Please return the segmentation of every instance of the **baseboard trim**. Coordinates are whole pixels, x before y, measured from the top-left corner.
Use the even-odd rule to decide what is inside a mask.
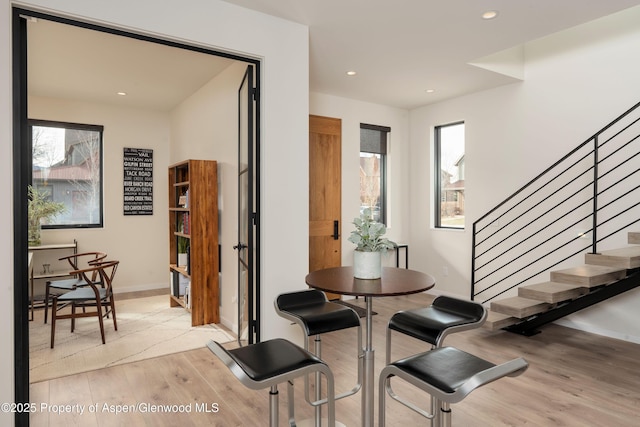
[[[606,337],[620,340],[637,344],[640,344],[640,337],[621,333],[614,331],[606,329],[594,327],[593,325],[583,322],[578,322],[572,321],[565,319],[560,319],[552,323],[570,328]]]
[[[143,293],[148,294],[144,296],[149,296],[165,294],[169,294],[169,285],[166,283],[162,283],[158,284],[148,284],[135,286],[121,287],[113,288],[114,296],[122,298],[128,295],[137,296],[139,297],[143,295],[134,295]]]

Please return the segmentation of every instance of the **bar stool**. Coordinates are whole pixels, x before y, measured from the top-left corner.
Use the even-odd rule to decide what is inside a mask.
[[[391,363],[391,339],[392,331],[396,331],[431,344],[431,349],[441,347],[445,338],[450,334],[481,327],[487,318],[487,311],[480,303],[444,296],[437,296],[430,306],[417,309],[401,311],[394,314],[389,321],[386,336],[386,364]],[[432,396],[431,401],[432,414],[437,418],[439,403]],[[393,393],[389,384],[388,391]],[[436,419],[433,424],[438,424]]]
[[[277,385],[287,381],[289,425],[295,426],[294,409],[294,393],[293,380],[298,377],[317,372],[325,376],[327,383],[327,398],[315,404],[328,404],[328,421],[329,427],[335,427],[335,408],[334,377],[328,366],[321,360],[309,352],[286,340],[278,338],[227,351],[219,343],[212,340],[206,346],[223,362],[243,385],[254,390],[259,390],[270,387],[269,397],[270,427],[277,427],[279,420],[279,403]]]
[[[480,303],[444,296],[437,296],[430,306],[422,308],[397,312],[391,318],[388,325],[386,337],[386,363],[390,364],[391,354],[391,330],[396,331],[431,344],[433,348],[441,347],[445,337],[452,333],[478,328],[483,325],[487,317],[487,310]]]
[[[451,413],[450,404],[457,403],[463,400],[469,393],[482,386],[506,376],[516,377],[522,373],[528,368],[528,364],[522,357],[497,365],[453,347],[442,347],[422,353],[388,364],[381,372],[379,380],[379,427],[385,427],[385,397],[387,393],[393,398],[423,416],[433,420],[434,427],[451,427]],[[411,403],[399,398],[390,388],[391,378],[395,376],[401,378],[418,388],[430,394],[439,404],[440,417],[436,417],[424,410]]]
[[[336,331],[353,327],[357,327],[357,384],[351,389],[336,395],[336,400],[358,393],[362,385],[363,363],[362,331],[359,315],[352,309],[340,304],[329,301],[323,291],[312,289],[281,294],[274,300],[275,310],[280,316],[300,325],[305,335],[304,349],[309,350],[309,336],[315,336],[313,353],[316,357],[321,358],[321,334]],[[305,398],[308,403],[312,404],[310,397],[310,386],[307,375],[305,378]],[[315,400],[318,401],[321,392],[319,379],[319,374],[316,374],[316,387]],[[315,420],[317,424],[321,418],[321,406],[316,406]]]

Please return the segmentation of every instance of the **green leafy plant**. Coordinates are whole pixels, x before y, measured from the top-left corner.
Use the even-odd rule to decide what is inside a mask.
[[[42,220],[48,220],[66,210],[65,204],[58,202],[54,202],[48,199],[48,193],[40,191],[36,188],[30,185],[28,187],[28,195],[29,199],[28,206],[28,221],[29,243],[31,246],[40,245],[41,241],[40,234]]]
[[[370,208],[366,208],[359,217],[354,219],[355,230],[351,232],[350,236],[348,240],[356,245],[356,250],[366,252],[374,252],[390,250],[395,248],[396,243],[382,236],[386,233],[386,226],[374,220]]]
[[[184,237],[178,237],[178,253],[185,254],[187,253],[187,248],[189,245],[189,239],[188,239]]]

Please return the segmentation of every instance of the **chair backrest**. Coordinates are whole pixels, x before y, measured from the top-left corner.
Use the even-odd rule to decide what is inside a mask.
[[[111,295],[112,289],[113,279],[114,279],[117,269],[119,265],[119,261],[115,260],[105,261],[93,264],[99,267],[100,276],[102,277],[102,281],[105,286],[107,290],[107,295]]]
[[[91,266],[85,269],[77,270],[72,271],[70,274],[75,275],[79,275],[82,279],[86,281],[89,286],[96,288],[96,285],[103,285],[106,289],[106,295],[110,295],[112,291],[112,283],[120,261],[114,260],[106,261],[93,262]]]
[[[85,269],[90,267],[94,264],[103,261],[107,257],[107,253],[96,251],[92,251],[90,252],[86,252],[74,254],[66,256],[59,258],[60,261],[67,260],[71,267],[71,269],[75,271]],[[96,282],[98,278],[98,272],[94,271],[92,274],[92,282]]]
[[[326,295],[322,291],[314,289],[305,290],[281,294],[276,297],[275,304],[277,310],[284,311],[289,311],[296,308],[301,308],[306,306],[325,303],[328,301]]]
[[[71,266],[72,270],[78,270],[89,267],[92,263],[103,261],[107,256],[107,254],[103,252],[93,251],[91,252],[85,252],[81,253],[73,254],[59,258],[60,261],[67,260]]]

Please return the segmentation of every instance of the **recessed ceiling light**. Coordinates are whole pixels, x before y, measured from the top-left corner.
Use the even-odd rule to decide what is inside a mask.
[[[349,76],[354,76],[358,73],[355,71],[348,71],[345,73]]]
[[[425,92],[428,93],[434,93],[435,91],[435,89],[426,89]]]
[[[491,11],[487,11],[482,14],[482,19],[489,20],[496,18],[498,15],[498,11],[492,10]]]
[[[126,92],[120,91],[116,93],[118,94],[116,95],[122,96],[126,96],[127,94]]]

